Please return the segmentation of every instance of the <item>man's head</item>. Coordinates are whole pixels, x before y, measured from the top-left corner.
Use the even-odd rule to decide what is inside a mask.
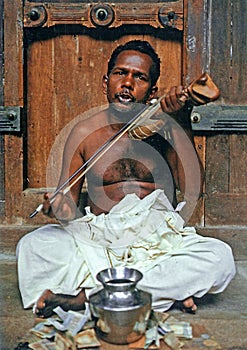
[[[107,98],[111,109],[119,113],[125,113],[131,110],[135,113],[136,109],[141,109],[140,104],[146,104],[156,96],[157,88],[156,83],[160,73],[160,59],[149,43],[145,41],[134,40],[116,48],[113,52],[108,64],[108,73],[103,78],[103,91]],[[123,120],[123,116],[119,117]]]
[[[119,54],[124,51],[128,50],[132,50],[140,52],[146,54],[151,57],[153,63],[150,70],[151,84],[151,85],[155,85],[160,75],[160,59],[155,51],[151,45],[146,41],[137,40],[133,40],[119,46],[114,50],[108,63],[108,67],[107,74],[109,76],[114,66],[115,66],[116,60]]]

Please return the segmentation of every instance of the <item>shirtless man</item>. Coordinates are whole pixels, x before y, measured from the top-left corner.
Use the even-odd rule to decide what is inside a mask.
[[[110,107],[84,121],[79,122],[72,130],[65,145],[60,183],[62,183],[85,162],[108,140],[124,126],[137,111],[139,107],[148,104],[156,96],[157,90],[156,83],[160,73],[160,62],[158,57],[147,42],[131,41],[125,46],[117,49],[109,62],[107,75],[103,76],[103,92],[106,96]],[[176,169],[171,161],[168,168],[164,171],[165,158],[169,162],[171,151],[168,142],[157,134],[144,141],[131,140],[126,132],[112,147],[86,174],[89,198],[88,204],[92,213],[97,217],[110,212],[112,208],[129,194],[135,194],[141,199],[145,198],[158,189],[166,191],[168,186],[172,187],[170,198],[176,191],[168,171]],[[38,316],[48,317],[53,308],[59,305],[66,310],[70,309],[77,310],[82,309],[87,298],[84,287],[76,294],[54,292],[52,286],[47,285],[47,287],[36,300],[35,312]],[[70,193],[65,196],[58,195],[51,208],[48,194],[45,194],[44,213],[50,216],[54,215],[63,222],[75,219],[78,215],[78,206],[80,192],[84,181],[84,176],[72,188]],[[161,102],[162,110],[176,117],[174,113],[179,111],[184,105],[185,98],[181,86],[172,88]],[[26,287],[22,271],[24,267],[23,259],[25,248],[23,239],[18,248],[19,281],[21,293]],[[184,307],[189,308],[193,312],[197,309],[191,294],[183,300]],[[228,281],[234,276],[234,266],[232,257],[229,251],[231,266],[226,268],[229,272]],[[154,148],[154,152],[149,150],[150,145]],[[174,203],[174,197],[168,199]],[[182,142],[177,136],[177,143]],[[147,148],[143,146],[145,141]],[[28,308],[28,302],[24,303]]]

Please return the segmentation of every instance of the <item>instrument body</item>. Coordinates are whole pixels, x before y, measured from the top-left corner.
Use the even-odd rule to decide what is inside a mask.
[[[220,93],[218,88],[207,73],[203,73],[200,77],[183,89],[183,95],[180,99],[182,105],[184,105],[186,102],[192,105],[196,106],[205,104],[211,102],[215,100],[219,97]],[[159,113],[160,116],[164,118],[160,119],[152,119],[147,117],[142,119],[140,125],[135,125],[131,128],[129,132],[129,136],[133,139],[141,140],[146,138],[159,131],[164,125],[166,121],[165,118],[165,113]],[[153,105],[153,113],[151,113],[151,118],[157,111],[160,103],[164,96],[161,96]]]

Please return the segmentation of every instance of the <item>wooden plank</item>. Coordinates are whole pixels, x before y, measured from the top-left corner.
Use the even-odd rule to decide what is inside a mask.
[[[206,226],[234,225],[241,226],[241,225],[246,227],[247,223],[246,217],[247,207],[247,194],[223,193],[212,193],[207,195],[205,203],[205,222]]]
[[[183,82],[188,84],[201,74],[202,72],[206,70],[207,66],[208,55],[206,54],[207,50],[207,40],[208,32],[207,19],[205,11],[205,2],[202,0],[197,0],[195,1],[184,1],[184,37],[183,44],[184,42],[183,51]],[[192,216],[188,224],[204,226],[204,217],[205,213],[204,204],[205,199],[203,195],[199,200]],[[196,150],[201,161],[203,169],[205,168],[206,156],[206,137],[202,135],[196,134],[194,138]],[[203,193],[205,190],[205,183],[203,186]]]
[[[231,65],[232,69],[231,90],[231,102],[236,104],[240,104],[247,105],[247,68],[247,39],[246,41],[247,33],[247,26],[246,22],[247,12],[247,2],[240,0],[236,0],[231,2],[232,8],[232,56]]]
[[[211,237],[219,239],[227,243],[231,246],[234,255],[234,259],[238,261],[243,261],[247,260],[246,249],[247,251],[247,243],[246,226],[221,226],[217,224],[216,226],[206,227],[197,227],[197,232],[202,235],[207,237]]]
[[[86,111],[93,107],[97,107],[106,103],[105,97],[102,92],[102,77],[105,72],[107,59],[106,56],[106,47],[109,46],[92,37],[85,35],[71,35],[62,35],[55,41],[54,54],[54,69],[55,87],[58,92],[55,97],[56,101],[56,116],[59,129],[65,125],[64,121],[69,121],[78,116],[78,114]],[[60,73],[63,68],[63,74]]]
[[[202,0],[195,0],[193,1],[187,1],[187,5],[185,5],[185,10],[187,14],[187,22],[185,18],[184,43],[184,68],[185,82],[189,83],[202,73],[206,69],[207,65],[207,46],[206,40],[207,30],[206,13],[204,12],[205,6],[205,2]]]
[[[206,225],[247,225],[246,216],[247,205],[246,182],[246,135],[234,135],[215,135],[207,138],[207,153],[206,176],[206,190],[205,213],[205,221]]]
[[[46,38],[48,40],[38,40],[34,42],[29,46],[27,54],[27,153],[27,174],[29,187],[45,187],[45,175],[46,163],[51,146],[57,133],[56,126],[54,99],[54,76],[53,71],[54,67],[53,50],[53,39]]]
[[[232,193],[247,193],[247,134],[234,134],[230,136],[230,153],[229,176],[229,191]]]
[[[14,0],[10,2],[4,1],[4,60],[5,64],[4,69],[5,78],[4,91],[4,104],[8,106],[23,106],[23,66],[22,43],[23,34],[22,33],[22,20],[21,16],[22,0]],[[20,215],[22,202],[20,197],[23,186],[23,144],[21,135],[5,135],[5,179],[6,221],[20,224],[21,220]]]
[[[207,137],[206,163],[206,196],[216,193],[227,193],[229,190],[229,162],[230,156],[229,135],[213,135]]]
[[[23,41],[21,9],[22,9],[22,0],[13,0],[12,2],[4,1],[4,54],[5,58],[4,60],[5,64],[4,69],[5,82],[4,89],[4,102],[6,106],[23,106],[23,65],[22,42]]]
[[[5,138],[4,148],[5,152],[5,167],[6,171],[5,176],[5,197],[6,201],[5,206],[5,218],[4,222],[10,224],[22,224],[22,206],[23,174],[23,141],[21,136],[7,135]]]
[[[2,135],[0,135],[0,217],[1,219],[4,215],[5,211],[5,201],[4,180],[5,182],[4,175],[4,167],[5,169],[4,160],[4,139]],[[3,69],[4,65],[3,44],[4,46],[3,37],[3,24],[4,26],[3,19],[3,9],[4,7],[3,0],[0,0],[0,104],[2,107],[4,99],[3,92],[3,84],[4,71]]]
[[[231,32],[232,10],[232,0],[226,0],[225,1],[219,0],[215,0],[210,2],[211,4],[211,22],[210,26],[211,40],[209,48],[210,50],[209,62],[210,64],[210,71],[213,78],[215,82],[219,87],[221,91],[221,98],[216,102],[219,103],[223,102],[227,104],[231,99],[231,89],[230,87],[232,79],[231,56],[232,35]],[[225,33],[221,35],[218,33]]]
[[[247,94],[242,92],[247,90],[247,74],[246,70],[247,58],[247,43],[246,41],[247,27],[245,18],[247,14],[247,5],[246,1],[237,0],[235,1],[226,0],[228,1],[215,0],[210,3],[212,4],[211,43],[210,68],[215,81],[221,89],[221,101],[226,104],[231,103],[241,105],[247,103]],[[224,33],[224,35],[219,35],[219,33]]]
[[[3,105],[3,100],[4,102],[3,95],[4,88],[3,86],[4,68],[4,27],[4,18],[3,14],[4,6],[4,1],[2,0],[0,0],[0,105]]]
[[[204,221],[205,211],[204,207],[205,197],[204,192],[205,194],[205,180],[202,186],[202,195],[199,199],[192,216],[189,221],[189,224],[195,226],[195,225],[204,226]],[[197,135],[194,137],[195,143],[195,148],[202,166],[204,171],[204,175],[205,177],[205,172],[206,150],[206,137]]]
[[[0,218],[4,217],[5,213],[5,190],[4,186],[5,180],[4,176],[5,174],[4,153],[4,138],[1,134],[0,136]]]

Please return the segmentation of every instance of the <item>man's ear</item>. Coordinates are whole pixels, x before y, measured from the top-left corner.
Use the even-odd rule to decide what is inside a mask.
[[[107,74],[106,76],[105,74],[102,79],[103,94],[104,93],[106,96],[107,92],[108,78]]]
[[[151,87],[150,90],[149,96],[147,102],[150,102],[154,97],[155,99],[158,89],[159,88],[155,85]]]

